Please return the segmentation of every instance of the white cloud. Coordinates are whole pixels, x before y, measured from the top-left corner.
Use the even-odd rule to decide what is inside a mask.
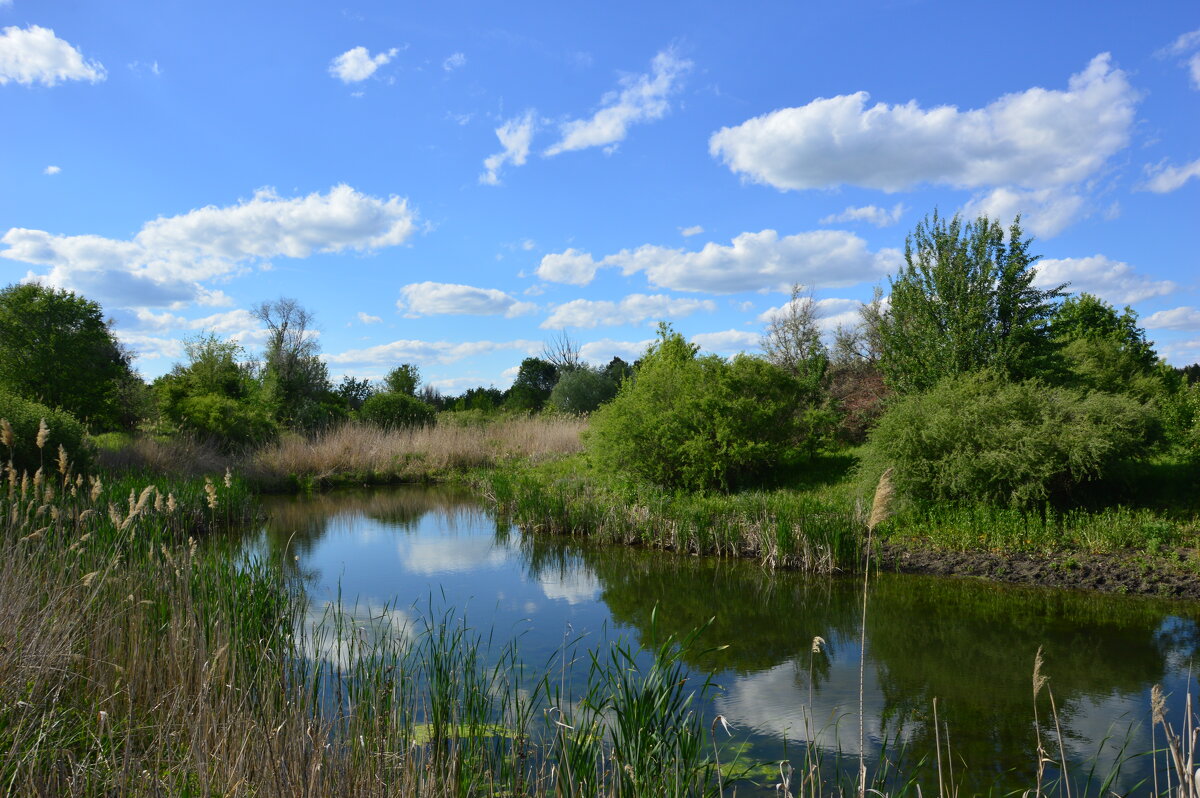
[[[684,228],[680,228],[680,234],[685,237],[689,237],[704,233],[704,228],[699,225],[696,225]]]
[[[583,359],[589,362],[603,364],[608,362],[615,356],[631,362],[641,357],[649,346],[656,340],[652,338],[639,341],[620,341],[608,338],[585,343],[580,346],[580,354]]]
[[[536,270],[538,277],[547,281],[577,285],[587,285],[594,277],[598,265],[589,253],[581,252],[573,248],[569,248],[561,253],[551,253],[544,256]]]
[[[455,52],[443,61],[443,69],[448,72],[453,71],[465,65],[467,61],[465,54],[461,52]]]
[[[881,228],[895,224],[906,209],[903,203],[897,203],[890,210],[871,205],[860,207],[848,207],[839,214],[828,215],[820,220],[820,224],[828,224],[846,222],[864,221]]]
[[[372,57],[366,47],[357,46],[343,53],[332,60],[329,67],[329,74],[347,84],[364,81],[375,73],[379,67],[387,64],[397,55],[398,51],[396,47]]]
[[[1146,170],[1148,175],[1147,180],[1137,188],[1157,193],[1167,193],[1172,192],[1180,188],[1192,178],[1200,178],[1200,158],[1180,167],[1171,166],[1163,162],[1153,166],[1148,166]]]
[[[43,171],[43,175],[56,175],[62,172],[60,167],[55,165],[48,165]]]
[[[825,298],[815,301],[816,321],[818,327],[822,332],[831,333],[841,326],[849,327],[858,324],[861,320],[860,311],[864,303],[857,300],[838,298]],[[791,307],[796,302],[808,302],[808,298],[802,296],[795,300],[790,300],[779,307],[771,307],[757,316],[758,321],[767,324],[774,320]]]
[[[707,351],[719,353],[734,353],[759,348],[761,336],[756,333],[731,329],[726,331],[696,334],[691,337],[691,341]]]
[[[1169,294],[1177,288],[1174,282],[1155,280],[1137,273],[1126,263],[1112,260],[1105,256],[1098,254],[1085,258],[1044,259],[1037,262],[1035,284],[1039,287],[1046,288],[1069,282],[1068,291],[1075,293],[1087,292],[1115,304],[1135,303],[1157,296]]]
[[[849,232],[829,230],[805,232],[780,238],[776,231],[768,229],[757,233],[741,233],[728,246],[710,242],[697,252],[645,244],[634,250],[625,250],[596,261],[590,254],[569,250],[559,255],[547,255],[537,270],[541,279],[582,285],[591,281],[598,266],[619,267],[626,275],[643,270],[652,285],[676,290],[718,293],[769,290],[787,290],[793,282],[815,287],[845,286],[876,279],[897,267],[900,257],[896,250],[886,249],[871,253],[863,239]]]
[[[932,183],[968,188],[1008,184],[1037,188],[1075,183],[1096,172],[1110,156],[1127,145],[1138,95],[1121,70],[1112,68],[1110,55],[1097,55],[1081,73],[1071,76],[1067,91],[1034,88],[1001,97],[981,109],[962,111],[950,105],[925,110],[913,100],[903,105],[876,104],[869,107],[867,92],[817,99],[804,106],[781,109],[719,131],[710,138],[710,153],[746,178],[782,189],[827,188],[850,184],[892,192]]]
[[[118,328],[114,330],[114,336],[136,353],[139,359],[177,359],[182,357],[184,353],[183,342],[179,339],[124,330]]]
[[[368,325],[382,322],[382,318],[368,314],[365,312],[361,311],[356,314],[356,318],[364,325]]]
[[[450,284],[427,281],[406,285],[401,289],[402,297],[397,303],[397,309],[405,310],[410,317],[426,315],[460,314],[479,315],[504,315],[510,318],[534,311],[537,307],[535,303],[521,302],[503,291],[458,284]]]
[[[628,324],[637,324],[646,320],[667,320],[683,317],[699,311],[716,311],[716,304],[710,300],[679,299],[661,295],[632,294],[618,302],[578,299],[557,306],[552,314],[540,326],[546,329],[560,329],[568,327],[591,328],[598,326],[616,326]]]
[[[53,30],[34,25],[24,29],[14,26],[4,28],[0,40],[0,85],[5,85],[11,81],[28,86],[38,83],[50,87],[63,81],[80,80],[96,83],[105,79],[107,74],[102,64],[94,61],[86,61],[80,51],[64,40],[57,37]]]
[[[501,152],[488,156],[484,161],[485,172],[479,176],[479,183],[487,185],[499,185],[499,175],[501,167],[507,162],[515,166],[522,166],[527,159],[533,134],[537,125],[535,111],[527,110],[522,116],[509,119],[496,129],[495,132],[503,148]]]
[[[403,362],[411,362],[424,365],[447,364],[473,357],[499,351],[520,351],[531,355],[541,350],[542,342],[529,340],[460,342],[409,340],[399,340],[389,343],[361,349],[355,349],[323,356],[328,362],[342,364],[383,364]]]
[[[1200,330],[1200,309],[1184,306],[1173,309],[1155,312],[1143,320],[1143,326],[1149,329],[1164,329],[1189,331]]]
[[[1042,238],[1051,238],[1082,217],[1085,211],[1085,202],[1082,196],[1069,189],[1050,188],[1027,190],[1006,187],[1002,187],[974,197],[964,206],[963,212],[968,218],[983,215],[1008,223],[1020,213],[1024,230]]]
[[[1160,57],[1173,56],[1180,56],[1200,47],[1200,29],[1198,29],[1181,35],[1170,45],[1157,53]],[[1186,62],[1193,87],[1200,90],[1200,53],[1194,53]]]
[[[229,303],[225,294],[202,287],[200,281],[231,275],[251,261],[278,256],[304,258],[317,252],[368,251],[403,243],[415,229],[414,216],[405,199],[393,196],[385,200],[365,195],[344,184],[335,187],[325,194],[313,193],[303,197],[281,198],[271,189],[260,189],[251,200],[224,207],[210,206],[172,217],[161,217],[148,223],[129,241],[90,235],[63,236],[33,229],[11,228],[0,239],[0,257],[49,268],[44,274],[29,273],[26,278],[77,291],[103,302],[122,307],[157,306],[193,301],[216,305]]]
[[[693,66],[690,61],[678,57],[672,47],[658,53],[651,62],[651,73],[628,76],[621,80],[621,90],[607,93],[601,100],[601,106],[591,118],[571,120],[560,125],[561,139],[545,151],[546,156],[598,146],[613,146],[624,140],[630,125],[660,119],[670,110],[669,97],[678,87],[678,80]]]
[[[1173,342],[1158,347],[1158,353],[1173,365],[1182,366],[1200,362],[1200,338]]]

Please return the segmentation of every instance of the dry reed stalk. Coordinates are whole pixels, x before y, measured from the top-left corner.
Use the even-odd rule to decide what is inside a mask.
[[[874,529],[890,516],[890,507],[894,494],[894,490],[891,479],[892,467],[883,472],[877,485],[867,523],[867,537],[864,552],[864,568],[860,630],[859,697],[859,784],[858,791],[860,798],[866,795],[865,732],[865,659],[866,629],[869,587],[870,561]]]

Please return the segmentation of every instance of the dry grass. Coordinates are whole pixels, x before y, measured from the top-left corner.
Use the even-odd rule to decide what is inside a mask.
[[[233,464],[233,458],[223,453],[214,445],[179,436],[168,440],[146,435],[139,435],[128,440],[116,447],[100,447],[97,454],[97,465],[112,471],[138,471],[146,473],[180,476],[197,476],[205,474],[222,473]]]
[[[323,481],[341,478],[365,482],[412,481],[433,478],[451,471],[492,466],[506,460],[520,458],[537,462],[582,451],[580,436],[586,422],[572,418],[545,416],[503,419],[484,425],[457,425],[444,423],[430,427],[389,430],[358,424],[348,424],[312,438],[291,436],[255,452],[250,467],[255,476],[268,483],[294,478]]]

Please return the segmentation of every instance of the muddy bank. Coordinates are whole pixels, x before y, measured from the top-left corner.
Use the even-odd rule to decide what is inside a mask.
[[[957,551],[918,547],[906,543],[882,543],[879,553],[879,568],[894,572],[982,578],[996,581],[1064,588],[1088,589],[1114,593],[1149,595],[1200,600],[1200,550],[1179,550],[1162,552],[1152,555],[1141,553],[1094,554],[1074,552],[1043,555],[981,551]]]

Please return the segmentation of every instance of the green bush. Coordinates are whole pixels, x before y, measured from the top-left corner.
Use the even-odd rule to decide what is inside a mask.
[[[988,372],[945,379],[928,392],[903,398],[889,409],[872,433],[863,461],[862,477],[872,485],[884,468],[894,466],[893,483],[901,495],[925,504],[968,502],[1027,508],[1047,503],[1067,503],[1080,485],[1100,479],[1116,462],[1146,454],[1157,428],[1156,409],[1126,396],[1053,387],[1034,380],[1014,384]]]
[[[384,428],[418,426],[432,423],[437,415],[433,407],[409,395],[395,392],[373,394],[363,404],[358,413],[359,419]]]
[[[646,354],[633,378],[624,381],[616,397],[593,414],[587,441],[589,454],[600,467],[673,489],[729,488],[752,481],[769,472],[810,435],[809,415],[805,411],[811,403],[802,385],[785,370],[757,358],[740,356],[729,362],[716,356],[696,357],[696,349],[668,327],[661,326],[658,341]]]
[[[179,415],[179,428],[202,439],[212,441],[226,449],[248,444],[258,443],[274,437],[278,430],[274,421],[266,407],[217,394],[203,394],[194,396],[186,396],[178,400],[175,410]]]
[[[617,385],[605,372],[584,366],[566,371],[559,379],[549,396],[549,404],[556,410],[563,413],[580,414],[590,413],[598,409],[600,405],[611,400],[617,394]]]
[[[11,455],[14,467],[19,471],[27,470],[33,472],[44,464],[47,469],[55,462],[60,444],[65,448],[72,463],[77,471],[90,463],[90,452],[84,443],[85,427],[69,413],[21,398],[11,393],[0,391],[0,418],[7,419],[12,427],[14,435],[14,444]],[[36,444],[38,429],[43,418],[49,430],[49,437],[40,451]],[[6,447],[0,446],[0,457],[7,463],[10,453]]]

